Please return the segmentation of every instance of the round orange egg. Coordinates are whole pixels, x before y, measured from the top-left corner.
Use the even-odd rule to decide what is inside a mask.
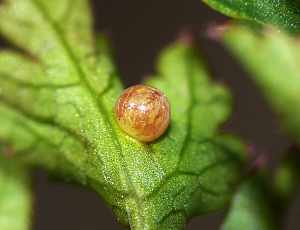
[[[118,123],[122,130],[132,137],[140,141],[145,142],[149,142],[153,141],[161,136],[166,130],[169,124],[170,120],[170,106],[167,98],[162,92],[155,88],[149,86],[143,85],[136,85],[126,89],[119,98],[116,104],[115,112]]]

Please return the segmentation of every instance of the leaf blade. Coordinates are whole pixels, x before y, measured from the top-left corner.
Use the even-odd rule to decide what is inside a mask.
[[[300,32],[300,15],[299,17],[300,7],[299,2],[290,0],[288,1],[264,0],[263,1],[259,0],[249,1],[240,0],[236,1],[224,0],[202,0],[207,4],[213,8],[228,16],[238,19],[247,20],[256,22],[260,24],[268,24],[275,25],[285,30],[293,32]]]
[[[275,216],[272,209],[272,202],[267,194],[269,194],[265,187],[266,183],[259,174],[242,183],[235,196],[232,203],[231,207],[227,216],[224,223],[221,228],[223,230],[235,230],[240,229],[241,225],[245,230],[249,229],[266,230],[278,229],[275,223]]]
[[[22,165],[16,164],[5,158],[1,154],[0,165],[0,217],[0,228],[4,230],[8,230],[12,229],[19,230],[29,230],[31,223],[31,208],[32,201],[30,185],[30,181],[28,173],[28,169]],[[9,151],[8,149],[5,151]]]
[[[224,43],[233,54],[237,56],[245,67],[249,72],[251,77],[255,82],[263,93],[265,97],[276,113],[278,114],[283,126],[288,133],[298,142],[300,135],[300,121],[298,115],[297,117],[299,100],[298,93],[300,89],[298,61],[299,57],[298,53],[299,47],[297,40],[287,34],[278,32],[273,29],[267,29],[261,33],[253,30],[247,26],[237,24],[229,27],[223,38]]]
[[[180,63],[175,80],[183,84],[174,84],[173,91],[169,88],[164,90],[168,94],[171,104],[175,105],[177,100],[176,92],[183,92],[184,96],[180,103],[171,109],[174,117],[170,130],[157,142],[149,144],[142,143],[124,134],[115,121],[114,105],[122,89],[117,73],[111,58],[111,52],[103,38],[99,39],[95,45],[92,40],[93,35],[90,26],[83,32],[74,28],[72,20],[89,21],[90,16],[75,4],[75,15],[80,14],[62,27],[55,20],[62,10],[60,5],[44,0],[9,0],[0,10],[0,19],[7,16],[7,22],[0,21],[0,31],[24,49],[23,53],[4,54],[0,58],[3,62],[0,68],[0,88],[3,92],[0,96],[0,138],[14,147],[16,159],[45,167],[49,170],[60,173],[67,179],[74,179],[84,185],[91,187],[99,193],[114,210],[120,221],[134,229],[164,229],[171,223],[180,229],[191,216],[221,208],[228,201],[233,185],[238,179],[243,159],[242,154],[245,149],[229,148],[223,143],[219,143],[217,128],[230,114],[230,97],[227,90],[212,83],[192,47],[178,43],[166,51],[169,64],[161,63],[161,68],[165,70],[175,68],[176,63]],[[193,162],[195,158],[189,153],[196,155],[199,147],[203,147],[201,154],[206,162],[194,172],[188,171],[198,162]],[[22,25],[18,17],[36,24],[33,28],[17,31]],[[79,41],[69,33],[85,37],[82,48],[74,47]],[[172,78],[173,73],[168,70],[165,75],[167,85]],[[214,178],[221,185],[216,187],[209,183],[209,178]],[[50,93],[44,96],[40,90],[41,84]],[[20,65],[25,67],[19,72],[10,71]],[[203,197],[213,203],[204,202],[194,205]],[[224,173],[229,175],[225,180],[218,179]],[[45,49],[44,44],[51,44],[51,50]],[[20,36],[30,36],[29,42]],[[25,11],[16,16],[19,8]],[[199,185],[202,180],[207,190]],[[88,2],[84,0],[76,0],[84,4]],[[202,88],[198,93],[196,85]],[[162,77],[155,82],[163,82]],[[200,115],[202,123],[198,124]],[[187,102],[188,106],[180,107]],[[1,88],[5,84],[6,90]],[[40,98],[46,101],[39,102]],[[213,191],[210,197],[209,190]]]

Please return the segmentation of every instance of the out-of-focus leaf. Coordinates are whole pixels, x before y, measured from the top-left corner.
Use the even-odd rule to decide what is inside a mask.
[[[274,215],[272,207],[272,201],[268,190],[266,190],[266,181],[262,180],[261,176],[256,176],[249,179],[242,183],[235,196],[233,200],[228,214],[222,227],[222,230],[237,230],[241,229],[246,230],[273,230],[277,229],[275,222]]]
[[[278,203],[280,203],[284,208],[292,200],[296,193],[299,188],[300,180],[300,160],[299,149],[294,147],[293,147],[286,153],[284,157],[280,162],[280,164],[275,173],[275,177],[274,189],[278,198]]]
[[[224,41],[226,45],[251,74],[252,79],[255,81],[272,107],[277,113],[283,124],[294,139],[300,144],[300,99],[299,95],[300,89],[300,45],[299,40],[284,33],[269,28],[261,32],[255,31],[244,25],[234,24],[228,26],[223,36]]]
[[[30,186],[30,182],[28,172],[26,168],[22,165],[16,163],[6,159],[1,155],[0,158],[0,230],[29,230],[31,225],[31,206],[32,200]]]

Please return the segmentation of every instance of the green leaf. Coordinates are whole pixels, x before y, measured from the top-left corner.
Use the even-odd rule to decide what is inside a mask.
[[[293,147],[285,154],[283,159],[281,159],[279,167],[276,169],[274,177],[274,190],[276,194],[278,201],[278,203],[281,203],[281,206],[285,208],[289,205],[286,204],[289,204],[297,194],[298,188],[299,190],[300,172],[300,167],[299,169],[300,162],[299,149],[294,147]]]
[[[5,159],[1,154],[0,159],[0,230],[29,230],[31,223],[30,219],[31,215],[31,197],[30,182],[28,172],[24,166],[11,161],[12,160]]]
[[[292,147],[287,152],[281,160],[275,171],[274,177],[267,173],[262,171],[246,179],[239,187],[234,197],[228,214],[222,226],[222,230],[239,230],[243,225],[243,229],[248,230],[268,230],[281,229],[284,222],[284,217],[291,203],[297,194],[297,191],[299,187],[299,181],[300,173],[299,166],[300,160],[299,153],[299,149]]]
[[[269,192],[266,188],[267,183],[261,176],[257,175],[253,177],[248,179],[241,184],[232,202],[229,212],[221,229],[224,230],[240,230],[238,229],[251,230],[253,229],[258,230],[274,230],[278,228],[275,224],[274,214],[272,208],[272,202],[270,197]]]
[[[1,51],[0,59],[0,139],[12,148],[16,159],[35,165],[43,166],[49,170],[61,174],[64,178],[75,180],[97,191],[113,209],[120,221],[134,229],[182,229],[187,219],[195,215],[222,208],[231,195],[232,188],[238,180],[242,165],[244,148],[240,142],[231,137],[217,134],[217,127],[226,120],[230,111],[230,96],[224,88],[211,82],[193,47],[182,43],[176,43],[164,51],[160,59],[157,77],[148,82],[163,90],[169,98],[172,107],[171,126],[164,136],[154,143],[148,144],[142,143],[124,134],[117,125],[114,116],[114,105],[122,90],[117,74],[111,59],[111,52],[104,38],[95,39],[91,27],[88,2],[84,0],[52,0],[8,0],[0,7],[0,32],[20,48],[16,51]]]
[[[299,95],[300,89],[300,80],[299,76],[300,70],[299,62],[300,58],[299,54],[300,50],[299,41],[295,38],[269,28],[261,32],[257,32],[246,26],[236,24],[228,27],[223,36],[226,45],[244,65],[251,74],[251,76],[260,88],[268,101],[276,112],[291,136],[299,143],[300,141],[300,99]]]
[[[293,0],[233,0],[202,0],[206,3],[213,8],[228,16],[239,19],[253,21],[262,24],[270,24],[275,25],[285,30],[293,32],[300,32],[300,2]]]

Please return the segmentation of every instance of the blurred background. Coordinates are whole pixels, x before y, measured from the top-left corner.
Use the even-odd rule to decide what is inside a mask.
[[[253,145],[257,153],[268,154],[273,165],[277,161],[282,151],[290,144],[281,132],[277,121],[262,97],[241,67],[219,43],[208,38],[206,31],[210,26],[227,21],[225,17],[207,7],[199,0],[153,0],[149,1],[133,0],[122,1],[118,0],[93,0],[92,7],[95,18],[95,30],[105,32],[109,35],[116,51],[116,60],[123,80],[126,86],[138,83],[146,75],[154,71],[155,61],[157,55],[160,50],[174,40],[182,30],[191,29],[194,35],[196,43],[201,49],[203,58],[207,61],[213,80],[221,82],[230,87],[235,100],[234,111],[231,120],[224,126],[224,130],[229,131],[242,137],[249,143]],[[51,230],[56,229],[89,230],[110,229],[115,230],[122,229],[115,220],[110,210],[96,194],[78,187],[50,180],[44,172],[35,172],[33,184],[35,195],[33,230]],[[197,229],[210,230],[218,229],[225,212],[195,218],[189,224],[187,230]],[[285,223],[285,230],[294,230],[299,229],[300,197],[292,204]],[[0,40],[0,46],[6,46],[5,42]]]

